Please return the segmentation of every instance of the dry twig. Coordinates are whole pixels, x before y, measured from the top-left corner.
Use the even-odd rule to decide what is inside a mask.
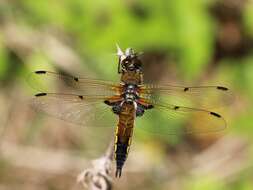
[[[87,188],[90,190],[111,190],[112,188],[112,183],[111,174],[113,158],[114,151],[113,150],[113,140],[112,143],[110,143],[106,152],[106,154],[99,158],[92,161],[92,167],[84,170],[78,177],[77,182],[83,185],[83,187]]]

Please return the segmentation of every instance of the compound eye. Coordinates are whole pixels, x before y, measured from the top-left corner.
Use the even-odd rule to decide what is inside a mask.
[[[125,67],[126,67],[130,64],[130,60],[129,59],[125,59],[122,61],[122,65]]]
[[[136,58],[136,59],[133,60],[133,63],[137,69],[138,68],[141,67],[141,61],[140,60]]]

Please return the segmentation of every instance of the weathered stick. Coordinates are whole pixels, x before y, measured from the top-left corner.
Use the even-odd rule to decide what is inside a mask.
[[[79,174],[77,181],[85,188],[89,189],[90,190],[111,190],[112,188],[112,180],[111,175],[114,150],[114,142],[112,141],[109,145],[107,150],[105,154],[101,157],[92,161],[92,167],[84,170],[81,174]]]

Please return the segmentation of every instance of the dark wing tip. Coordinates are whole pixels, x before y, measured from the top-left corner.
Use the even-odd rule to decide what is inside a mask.
[[[227,91],[228,89],[228,88],[221,86],[217,86],[217,89],[220,90]]]
[[[122,177],[121,176],[122,170],[121,168],[117,168],[115,173],[115,177],[118,178]]]
[[[219,118],[221,118],[221,115],[218,114],[214,112],[210,112],[210,114]]]
[[[175,107],[172,109],[177,110],[179,109],[179,106],[173,106]]]
[[[40,70],[39,71],[35,71],[36,74],[46,74],[46,71]]]
[[[46,93],[39,93],[34,95],[37,97],[44,96],[45,96],[48,94]]]
[[[149,105],[148,104],[147,109],[153,109],[155,107],[153,105]]]
[[[189,87],[185,87],[184,89],[184,93],[185,92],[189,90]]]

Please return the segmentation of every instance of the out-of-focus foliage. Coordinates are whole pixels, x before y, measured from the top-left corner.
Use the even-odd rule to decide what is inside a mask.
[[[175,1],[163,0],[154,1],[150,0],[109,0],[26,0],[22,1],[14,0],[0,0],[0,81],[1,90],[0,97],[0,119],[1,131],[4,135],[3,142],[10,142],[18,145],[57,150],[67,150],[68,155],[81,155],[86,157],[88,150],[103,150],[106,144],[103,139],[111,136],[96,129],[95,135],[88,139],[89,130],[72,127],[68,128],[66,124],[46,117],[41,117],[31,111],[23,100],[31,97],[33,91],[27,84],[27,74],[37,69],[44,70],[52,70],[110,80],[118,81],[116,49],[116,42],[123,48],[132,47],[137,51],[144,52],[145,79],[156,82],[165,81],[173,84],[200,85],[224,85],[233,90],[237,99],[229,106],[216,110],[221,112],[227,120],[228,126],[227,134],[232,140],[224,140],[228,147],[217,146],[217,151],[213,151],[212,146],[217,141],[224,138],[221,134],[213,134],[209,136],[177,136],[155,135],[148,133],[136,133],[134,139],[135,143],[129,156],[129,161],[132,165],[143,166],[148,169],[139,174],[129,172],[129,178],[124,176],[127,180],[116,184],[122,189],[184,189],[195,190],[202,189],[247,190],[252,188],[253,168],[253,116],[253,1],[239,0],[218,0],[214,1],[192,0],[179,0]],[[36,173],[38,179],[45,171],[24,170],[18,161],[17,168],[13,160],[0,159],[0,166],[4,168],[0,174],[0,182],[6,190],[9,183],[19,184],[23,174],[29,178]],[[164,126],[164,130],[170,125],[176,125],[183,126],[195,120],[166,121],[158,115],[154,115],[143,122],[139,125]],[[66,172],[66,176],[55,179],[49,177],[42,189],[64,189],[75,180],[67,178],[74,173]],[[209,166],[207,161],[203,162],[199,161],[203,152],[209,151],[218,156],[212,159]],[[36,180],[32,181],[27,180],[24,189],[37,189]],[[208,175],[195,174],[193,169],[196,164],[198,173],[203,173]],[[10,149],[13,155],[19,151]],[[194,166],[190,165],[190,159],[194,161]],[[59,84],[50,84],[56,88]],[[53,164],[52,168],[57,168],[57,164]],[[212,168],[217,163],[216,170]],[[15,179],[10,176],[16,174]],[[240,167],[241,162],[246,164]],[[224,164],[220,158],[224,158]]]
[[[3,40],[1,35],[0,38],[0,78],[3,79],[8,76],[5,76],[7,71],[8,64],[7,57],[5,50],[5,47],[3,45]]]
[[[43,0],[34,1],[28,0],[17,3],[18,11],[11,7],[8,13],[16,17],[18,22],[23,24],[28,25],[42,29],[48,29],[48,26],[57,30],[64,30],[65,34],[69,35],[69,39],[79,53],[83,56],[87,56],[93,58],[105,52],[115,52],[115,43],[119,43],[121,46],[126,47],[130,46],[144,52],[147,49],[162,49],[171,54],[175,54],[184,76],[189,77],[196,77],[197,75],[211,59],[213,39],[213,31],[211,19],[207,12],[209,3],[197,0],[189,1],[183,0],[175,2],[173,1],[158,1],[156,4],[151,1],[84,1],[78,0],[73,2],[66,0],[60,2],[54,0],[49,3]],[[105,69],[112,70],[111,65],[107,64],[106,68],[100,67],[105,73]]]

